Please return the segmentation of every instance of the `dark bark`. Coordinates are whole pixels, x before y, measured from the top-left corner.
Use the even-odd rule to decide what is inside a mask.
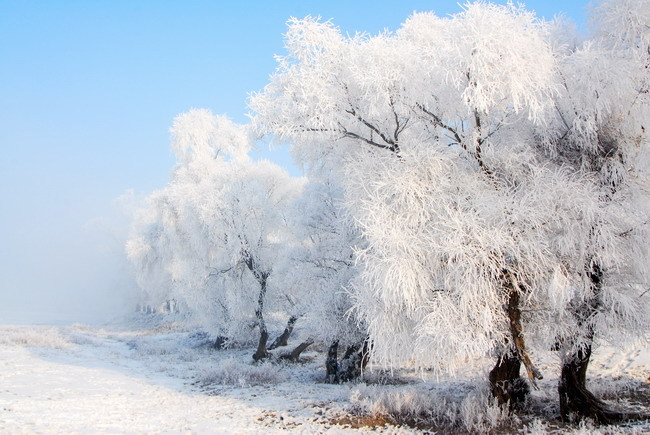
[[[563,420],[570,420],[573,416],[579,419],[590,418],[601,424],[609,424],[631,419],[648,419],[649,415],[637,413],[615,411],[609,408],[605,403],[594,396],[586,387],[586,375],[592,351],[592,344],[595,333],[589,319],[600,309],[601,301],[603,271],[599,264],[594,263],[588,266],[588,272],[592,293],[592,297],[577,307],[574,313],[578,322],[579,330],[586,328],[585,346],[579,347],[574,345],[569,353],[564,356],[561,370],[561,374],[558,389],[561,416]]]
[[[228,343],[228,338],[224,336],[218,336],[215,341],[212,347],[217,350],[221,350],[225,349]]]
[[[594,396],[586,387],[586,373],[591,354],[591,346],[588,346],[568,356],[562,365],[560,379],[558,388],[561,416],[563,420],[570,420],[573,415],[579,418],[589,417],[603,424],[608,424],[618,420],[614,414],[608,410],[605,404]]]
[[[258,295],[258,304],[255,313],[256,318],[260,331],[260,336],[257,349],[253,357],[254,361],[259,361],[267,358],[271,355],[267,352],[268,333],[264,318],[264,304],[267,287],[267,282],[270,272],[262,270],[260,270],[259,266],[248,250],[242,250],[242,260],[258,282],[260,286],[260,291]]]
[[[273,342],[268,348],[268,350],[272,350],[280,347],[287,346],[289,338],[293,330],[295,324],[297,320],[297,316],[291,316],[287,323],[287,325],[284,330],[282,334],[276,338]]]
[[[329,347],[326,361],[326,378],[329,383],[339,383],[338,372],[338,351],[339,341],[335,340]]]
[[[509,404],[511,408],[524,402],[529,393],[530,389],[525,379],[520,376],[521,363],[525,366],[529,381],[536,388],[535,379],[542,379],[542,375],[532,362],[528,354],[523,333],[520,305],[520,292],[524,290],[517,280],[516,275],[508,270],[504,270],[502,277],[504,289],[508,292],[508,300],[506,311],[509,322],[510,336],[508,340],[508,348],[498,358],[497,362],[489,375],[492,394],[499,405]]]
[[[348,347],[340,364],[339,365],[339,378],[340,382],[347,382],[359,378],[367,365],[369,358],[369,340],[365,339],[362,345],[353,345]]]
[[[525,366],[529,380],[534,387],[537,388],[536,379],[543,379],[541,372],[535,367],[530,358],[527,350],[523,333],[523,328],[521,319],[520,302],[520,292],[522,289],[515,275],[509,271],[505,271],[505,285],[509,292],[509,298],[507,308],[510,329],[512,342],[519,360]]]
[[[338,341],[336,341],[329,347],[326,363],[327,377],[328,381],[332,383],[348,382],[360,377],[368,363],[370,354],[369,343],[369,338],[366,338],[362,343],[348,346],[344,355],[339,363],[337,356],[338,346]]]
[[[591,346],[587,346],[568,356],[562,366],[558,388],[561,416],[563,420],[568,421],[575,417],[579,419],[590,418],[601,424],[612,424],[627,420],[641,420],[650,419],[650,414],[646,414],[634,412],[619,411],[609,408],[607,404],[595,397],[586,387],[586,374],[591,354]]]
[[[508,351],[499,357],[495,366],[490,372],[489,377],[492,395],[500,406],[507,404],[512,408],[516,407],[525,401],[529,393],[529,387],[524,378],[520,377],[520,372],[521,362],[512,348],[512,351]]]
[[[609,421],[604,403],[596,398],[586,387],[586,375],[592,351],[591,347],[595,332],[589,322],[600,306],[600,297],[602,286],[603,271],[596,262],[588,266],[588,275],[590,282],[592,297],[582,303],[573,310],[580,330],[586,328],[585,346],[579,348],[572,342],[566,344],[571,349],[563,358],[560,380],[558,386],[558,390],[560,405],[560,412],[563,419],[568,420],[573,414],[579,418],[591,418],[599,422],[604,423]]]
[[[266,344],[268,340],[268,333],[265,327],[263,329],[260,325],[260,337],[258,342],[258,346],[256,351],[253,355],[253,360],[256,362],[267,358],[271,355],[266,351]]]
[[[270,355],[267,350],[268,333],[263,314],[264,302],[266,291],[266,287],[268,274],[262,273],[259,280],[260,284],[260,292],[258,298],[258,307],[255,312],[260,330],[260,336],[257,349],[253,357],[254,361],[259,361],[268,358]]]
[[[314,343],[313,340],[309,339],[299,345],[293,349],[290,353],[281,355],[278,359],[283,359],[295,362],[298,360],[302,352]]]

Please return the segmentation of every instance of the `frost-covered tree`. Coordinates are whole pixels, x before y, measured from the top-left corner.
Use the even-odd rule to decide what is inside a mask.
[[[168,230],[176,224],[175,214],[166,205],[165,192],[160,191],[150,195],[147,199],[147,207],[137,211],[134,217],[133,227],[133,234],[138,236],[131,237],[127,243],[127,252],[129,259],[134,267],[137,284],[144,293],[144,303],[156,306],[165,301],[173,298],[174,293],[173,282],[169,266],[173,253],[171,249],[173,242],[170,238],[174,234]]]
[[[550,159],[579,173],[591,187],[588,213],[567,244],[557,251],[566,267],[567,309],[561,324],[566,326],[556,335],[562,355],[562,369],[559,390],[562,416],[567,418],[572,412],[608,423],[622,415],[610,411],[586,389],[586,374],[594,342],[599,338],[619,342],[630,337],[638,339],[648,327],[650,315],[646,293],[648,286],[648,215],[650,200],[648,135],[646,129],[650,122],[650,11],[644,1],[624,0],[601,1],[594,9],[594,37],[580,44],[570,44],[557,37],[557,51],[560,86],[549,121],[539,133]]]
[[[544,37],[545,27],[522,9],[476,3],[449,20],[429,14],[416,14],[394,35],[343,37],[333,25],[312,19],[292,20],[287,35],[287,56],[280,58],[279,70],[265,90],[251,101],[260,122],[275,134],[292,138],[297,154],[307,161],[332,158],[345,161],[345,183],[349,208],[369,245],[360,255],[362,272],[356,286],[357,308],[368,325],[376,358],[394,365],[415,358],[418,363],[453,370],[455,361],[494,351],[496,346],[514,345],[519,356],[501,360],[518,366],[524,360],[532,377],[539,376],[528,357],[521,333],[520,301],[528,291],[515,283],[538,278],[539,263],[529,261],[538,255],[535,245],[522,243],[518,229],[507,224],[507,215],[512,212],[512,184],[532,159],[523,151],[525,134],[509,127],[520,118],[538,119],[551,101],[554,57]]]
[[[279,68],[263,92],[251,98],[258,128],[292,141],[295,153],[304,163],[337,168],[345,190],[346,206],[368,246],[357,254],[360,268],[354,287],[355,308],[369,329],[375,359],[394,365],[414,360],[418,365],[451,371],[467,359],[489,354],[497,355],[497,363],[490,375],[494,395],[502,402],[517,400],[525,389],[518,377],[522,362],[532,384],[541,376],[527,351],[526,336],[537,329],[536,342],[549,343],[568,336],[577,344],[576,329],[585,337],[588,326],[576,319],[575,301],[584,300],[592,287],[577,284],[595,270],[585,271],[585,264],[595,264],[586,252],[604,245],[608,251],[619,211],[602,204],[600,186],[592,181],[593,173],[553,157],[564,153],[541,142],[556,143],[555,127],[564,90],[557,43],[550,26],[522,8],[478,2],[466,5],[463,11],[446,19],[427,13],[414,14],[395,34],[343,36],[331,23],[310,18],[290,20],[286,40],[287,55],[279,58]],[[607,310],[614,314],[627,299],[607,299]],[[585,59],[582,67],[598,75],[598,66]],[[622,317],[639,319],[640,310],[629,309]],[[589,102],[581,102],[578,111],[590,111]],[[551,125],[551,133],[539,134]]]
[[[343,192],[340,185],[329,171],[312,171],[310,181],[306,186],[301,199],[294,204],[291,223],[298,241],[286,255],[284,272],[287,281],[295,288],[300,307],[305,319],[304,325],[317,340],[330,344],[326,366],[328,380],[332,382],[345,381],[360,375],[367,358],[367,332],[363,324],[354,316],[350,294],[350,283],[356,272],[354,252],[361,244],[358,232],[345,215],[342,209]],[[341,362],[338,357],[339,349],[345,349]]]
[[[302,181],[291,178],[284,170],[269,162],[253,162],[247,154],[252,142],[246,128],[235,124],[224,117],[211,115],[207,110],[193,110],[176,118],[172,130],[172,147],[179,161],[168,187],[151,195],[147,209],[140,213],[144,229],[128,243],[127,250],[136,267],[140,282],[149,291],[158,291],[151,287],[160,285],[166,297],[171,294],[186,305],[209,330],[219,336],[239,340],[245,339],[253,326],[260,332],[255,359],[268,357],[266,346],[268,337],[265,314],[269,307],[282,310],[288,299],[282,288],[282,283],[273,281],[273,272],[278,259],[276,253],[289,238],[285,215],[288,206],[301,191]]]

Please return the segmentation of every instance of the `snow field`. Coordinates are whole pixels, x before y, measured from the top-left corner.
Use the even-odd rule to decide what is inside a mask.
[[[468,364],[458,379],[436,379],[430,372],[418,373],[407,370],[386,372],[377,367],[364,375],[364,383],[333,385],[322,383],[324,354],[319,351],[306,352],[300,364],[274,363],[251,364],[252,348],[217,351],[209,348],[207,336],[193,332],[179,322],[155,326],[141,323],[126,327],[114,325],[103,330],[79,325],[64,327],[0,327],[0,433],[276,433],[290,431],[301,433],[337,433],[351,431],[395,433],[414,433],[424,429],[445,432],[449,431],[529,433],[643,433],[650,430],[649,422],[601,429],[588,424],[564,427],[557,422],[556,376],[557,362],[552,354],[536,356],[547,378],[533,394],[532,405],[535,415],[509,415],[488,403],[485,387],[473,388],[491,362]],[[650,352],[642,345],[624,350],[600,349],[595,356],[589,385],[597,395],[642,411],[649,401]],[[407,423],[412,426],[395,426],[386,422]]]
[[[185,332],[119,331],[94,330],[79,325],[65,328],[0,326],[0,336],[4,337],[0,346],[0,433],[271,433],[289,430],[305,433],[335,433],[346,429],[326,423],[327,419],[318,415],[326,408],[332,415],[345,412],[343,408],[353,386],[335,386],[318,384],[311,379],[313,368],[299,366],[295,379],[289,379],[287,366],[270,364],[250,365],[250,349],[218,352],[196,347],[191,335]]]

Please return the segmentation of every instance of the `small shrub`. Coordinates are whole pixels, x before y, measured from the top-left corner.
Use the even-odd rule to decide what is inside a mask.
[[[34,347],[57,349],[68,349],[74,347],[74,344],[61,335],[58,328],[49,327],[21,326],[4,326],[0,332],[0,345],[11,346]]]
[[[221,360],[217,363],[216,367],[206,368],[202,369],[197,379],[198,383],[203,386],[208,386],[213,384],[239,386],[243,387],[259,385],[276,384],[286,381],[288,377],[279,369],[278,365],[267,363],[257,364],[253,365],[239,361],[232,357]]]

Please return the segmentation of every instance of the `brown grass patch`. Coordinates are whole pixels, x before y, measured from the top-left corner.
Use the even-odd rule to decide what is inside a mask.
[[[364,428],[375,428],[393,425],[393,423],[387,416],[379,415],[346,415],[344,416],[339,416],[329,419],[328,422],[333,425],[338,425],[355,429]]]

